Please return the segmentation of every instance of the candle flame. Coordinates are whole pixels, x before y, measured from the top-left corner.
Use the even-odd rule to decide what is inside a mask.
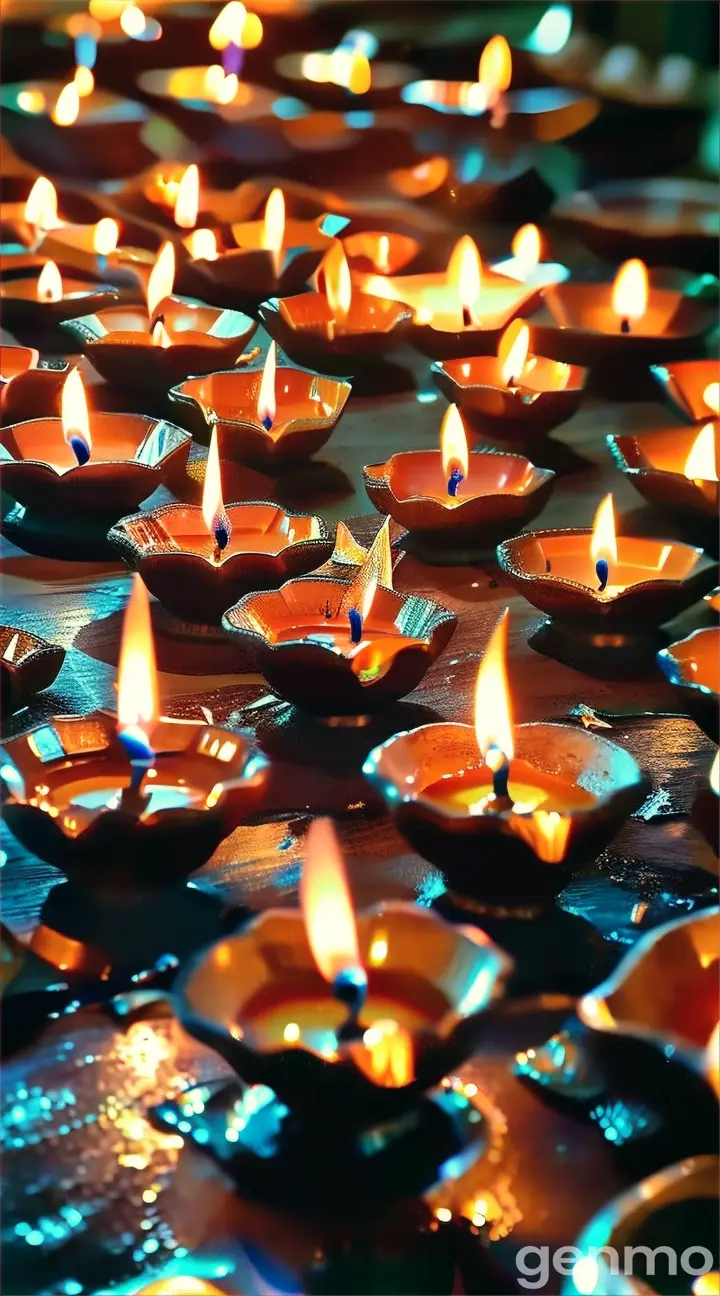
[[[385,274],[389,273],[390,269],[389,255],[390,249],[390,241],[388,235],[382,234],[379,238],[374,262],[375,266],[381,273]]]
[[[221,105],[227,105],[233,102],[238,92],[239,84],[238,76],[233,72],[223,76],[223,80],[216,86],[214,97],[216,102]]]
[[[479,750],[484,759],[492,747],[498,750],[510,762],[514,755],[513,729],[506,661],[509,619],[509,610],[506,608],[496,626],[486,649],[478,671],[475,692],[474,726]]]
[[[361,968],[361,962],[353,907],[339,844],[331,821],[326,818],[313,820],[307,832],[305,859],[299,885],[300,900],[309,945],[317,968],[326,981],[331,982],[340,974],[351,968]]]
[[[504,36],[496,35],[488,41],[479,60],[478,75],[478,83],[483,86],[487,96],[487,103],[491,108],[496,102],[500,95],[510,87],[512,76],[512,57],[510,48]]]
[[[167,296],[172,295],[175,273],[175,253],[173,243],[165,242],[160,249],[149,277],[146,291],[148,310],[151,320],[160,304]]]
[[[193,260],[198,259],[213,261],[217,259],[219,254],[216,235],[212,229],[202,228],[193,231],[188,237],[186,245]]]
[[[151,330],[152,345],[166,349],[172,346],[172,340],[162,320],[158,319],[154,324]]]
[[[50,260],[45,265],[38,278],[36,289],[37,300],[43,302],[57,302],[62,300],[63,292],[62,278],[59,270],[54,261]]]
[[[480,256],[476,245],[470,236],[465,235],[458,242],[452,252],[447,266],[447,282],[456,291],[463,311],[467,311],[472,319],[474,309],[477,305],[481,294],[482,280],[482,266]]]
[[[226,77],[225,71],[221,64],[211,64],[206,70],[203,81],[204,90],[208,97],[217,102],[217,95]]]
[[[206,465],[204,480],[202,500],[202,516],[209,533],[213,534],[216,520],[225,513],[222,491],[221,471],[216,429],[214,428],[211,438]]]
[[[378,553],[371,550],[346,589],[341,602],[341,610],[357,609],[363,623],[370,614],[379,583],[378,574]]]
[[[159,713],[157,675],[148,592],[139,574],[134,574],[129,602],[126,608],[123,623],[118,670],[118,730],[140,730],[150,748],[150,736]]]
[[[83,65],[79,65],[75,67],[74,81],[79,97],[84,98],[92,94],[95,86],[95,82],[94,75],[91,69]]]
[[[352,94],[359,95],[367,93],[371,87],[372,78],[370,62],[362,52],[355,52],[350,59],[347,77],[347,88]]]
[[[26,201],[24,211],[25,221],[39,230],[45,231],[55,228],[58,223],[57,195],[55,187],[47,177],[41,176],[34,183]]]
[[[274,188],[269,195],[265,209],[261,239],[261,247],[272,253],[276,274],[279,273],[282,257],[282,250],[285,231],[285,201],[282,189]]]
[[[715,429],[712,423],[707,423],[699,432],[694,442],[686,461],[684,472],[686,477],[693,480],[718,481],[715,440]]]
[[[459,469],[463,477],[467,476],[469,461],[469,453],[466,433],[458,407],[454,405],[450,405],[445,413],[441,427],[440,438],[444,478],[448,478],[454,469]]]
[[[503,382],[508,386],[517,385],[522,375],[528,355],[530,337],[529,328],[523,320],[515,320],[506,328],[501,337],[498,346],[498,358]]]
[[[354,1061],[365,1074],[379,1086],[391,1088],[403,1087],[414,1079],[413,1041],[410,1032],[393,1019],[378,1019],[363,1034],[362,1041],[352,1045],[350,1051]]]
[[[74,123],[78,116],[80,103],[80,99],[77,87],[74,81],[65,85],[59,95],[54,107],[51,112],[51,117],[54,123],[59,126],[68,126]]]
[[[199,170],[197,164],[192,164],[187,167],[180,180],[174,206],[174,218],[176,225],[182,228],[191,229],[196,225],[198,213],[200,191]]]
[[[273,340],[269,347],[264,366],[258,394],[257,409],[257,418],[260,423],[272,425],[275,418],[277,409],[275,389],[276,375],[276,344]]]
[[[138,6],[131,4],[122,11],[119,19],[121,28],[126,35],[134,39],[143,34],[147,25],[147,21],[146,16],[142,9]]]
[[[246,20],[247,12],[245,5],[238,0],[229,0],[220,12],[212,24],[209,31],[209,43],[214,50],[224,50],[230,43],[240,46],[243,28]]]
[[[61,400],[61,419],[64,438],[70,445],[72,440],[78,440],[85,444],[89,455],[92,448],[92,443],[89,425],[89,416],[86,393],[79,369],[73,367],[68,374],[63,385]]]
[[[703,394],[703,400],[710,410],[716,415],[720,413],[720,383],[714,382],[707,385]]]
[[[647,310],[649,288],[647,270],[642,260],[635,258],[627,261],[619,268],[614,281],[612,292],[612,310],[622,320],[640,320]]]
[[[334,319],[341,322],[346,319],[351,305],[352,295],[352,288],[350,271],[342,245],[338,243],[326,253],[322,263],[324,272],[326,297]]]
[[[539,262],[541,250],[540,233],[537,226],[533,224],[526,224],[517,230],[512,240],[511,245],[512,254],[518,263],[518,268],[524,281],[533,274]]]
[[[610,565],[617,562],[618,556],[612,494],[607,494],[603,500],[597,510],[594,520],[590,548],[591,558],[595,564],[603,558]]]
[[[109,255],[116,249],[120,232],[120,228],[118,222],[112,218],[104,217],[99,220],[95,226],[93,237],[93,248],[96,254],[103,256]]]

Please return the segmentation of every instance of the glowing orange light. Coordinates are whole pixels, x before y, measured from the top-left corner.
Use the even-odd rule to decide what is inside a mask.
[[[37,280],[36,293],[38,301],[51,302],[57,302],[62,300],[63,290],[62,278],[56,263],[50,260],[46,263]]]
[[[95,84],[94,76],[91,69],[83,65],[78,65],[75,70],[74,77],[74,82],[77,92],[80,97],[87,97],[93,92]]]
[[[269,195],[265,209],[261,239],[262,248],[271,252],[275,265],[276,273],[279,273],[282,256],[282,249],[285,230],[285,202],[282,190],[278,188],[274,188]]]
[[[213,525],[216,518],[223,515],[224,509],[219,452],[217,438],[217,430],[213,429],[207,458],[203,488],[202,505],[202,516],[209,533],[213,535]]]
[[[151,330],[152,345],[165,349],[172,347],[172,340],[162,320],[158,319],[154,324]]]
[[[507,40],[501,35],[496,35],[488,41],[479,60],[478,81],[486,91],[488,106],[493,107],[500,95],[510,87],[512,76],[512,56]]]
[[[327,252],[323,260],[323,266],[325,282],[325,291],[328,303],[334,319],[341,322],[345,320],[350,309],[352,297],[352,288],[350,272],[346,257],[342,246],[338,243]]]
[[[351,58],[347,78],[347,87],[350,92],[356,95],[366,94],[370,89],[372,81],[371,66],[369,61],[363,53],[355,52]]]
[[[131,4],[121,12],[119,20],[121,28],[128,37],[135,38],[141,36],[144,32],[147,25],[147,19],[142,9],[138,6]]]
[[[127,0],[90,0],[89,5],[89,14],[99,22],[110,22],[119,18],[124,8],[127,8]]]
[[[463,312],[468,314],[471,323],[474,318],[473,311],[477,306],[481,295],[482,279],[482,267],[479,252],[472,238],[466,234],[459,240],[450,256],[447,269],[447,282],[457,293]]]
[[[307,833],[305,859],[300,880],[299,893],[308,941],[315,962],[322,976],[329,982],[348,969],[361,967],[361,963],[353,908],[340,849],[331,820],[325,818],[313,820]]]
[[[720,383],[714,382],[707,385],[703,393],[703,400],[710,410],[715,414],[720,413]]]
[[[720,1296],[720,1271],[709,1271],[698,1276],[692,1284],[692,1296]],[[710,1076],[711,1082],[717,1093],[717,1064],[714,1076]],[[716,1029],[714,1037],[714,1047],[717,1055],[719,1043]]]
[[[154,265],[148,279],[146,294],[149,315],[152,319],[160,303],[172,293],[175,273],[175,253],[173,243],[165,242],[160,249]]]
[[[89,423],[89,416],[86,393],[80,372],[76,367],[69,371],[62,388],[61,405],[61,419],[64,436],[69,445],[73,439],[83,441],[90,453],[92,445]]]
[[[58,225],[57,206],[57,194],[52,181],[41,175],[34,183],[26,201],[24,211],[24,217],[27,223],[40,231],[46,231],[54,228]]]
[[[112,253],[117,246],[120,232],[118,221],[108,217],[103,217],[96,224],[93,236],[93,248],[97,255],[107,256]]]
[[[614,281],[612,292],[612,309],[621,321],[642,319],[646,311],[648,302],[648,277],[645,265],[640,259],[635,258],[627,261],[619,268]]]
[[[457,405],[450,405],[444,416],[440,436],[443,470],[444,477],[448,478],[453,469],[459,469],[464,478],[468,475],[469,453],[466,433]]]
[[[501,337],[498,346],[498,357],[503,381],[508,387],[516,385],[521,378],[528,354],[530,337],[529,328],[522,320],[515,320],[506,328]]]
[[[140,732],[150,747],[150,736],[159,713],[157,674],[148,594],[141,577],[135,574],[128,604],[124,615],[118,671],[118,730]]]
[[[715,430],[712,423],[707,423],[699,432],[694,442],[686,461],[684,472],[687,478],[695,480],[718,481],[715,441]]]
[[[46,108],[46,99],[42,91],[35,89],[19,91],[17,98],[18,108],[29,114],[36,115],[40,114]]]
[[[78,90],[75,82],[71,82],[63,87],[51,112],[51,117],[54,123],[59,126],[69,126],[77,119],[79,111],[80,101]]]
[[[401,1087],[410,1083],[414,1077],[413,1041],[410,1032],[393,1019],[378,1019],[363,1034],[362,1041],[350,1049],[355,1064],[378,1085],[390,1088]]]
[[[216,236],[213,230],[202,228],[193,231],[188,237],[186,245],[192,259],[201,259],[211,261],[216,260],[219,255]]]
[[[390,248],[390,241],[387,235],[383,234],[379,236],[376,254],[374,260],[375,267],[382,273],[388,274],[390,270],[389,256]]]
[[[263,25],[259,16],[254,13],[247,13],[241,35],[241,45],[243,49],[253,49],[257,47],[261,44],[263,36]]]
[[[509,688],[506,665],[509,613],[506,609],[492,634],[479,669],[476,683],[474,721],[476,737],[481,755],[486,759],[492,747],[510,762],[514,755],[514,743]]]
[[[597,563],[599,559],[604,559],[610,566],[617,561],[617,545],[612,494],[608,494],[603,500],[597,510],[594,521],[590,547],[590,552],[593,563]]]
[[[541,249],[540,234],[536,224],[527,224],[517,230],[511,242],[511,249],[514,257],[518,264],[518,268],[524,280],[531,276],[539,264]]]
[[[276,370],[276,345],[273,341],[269,348],[264,366],[258,394],[257,409],[258,421],[266,425],[272,425],[276,415],[276,397],[275,392]]]
[[[185,171],[180,180],[174,206],[174,218],[176,225],[182,228],[191,229],[196,225],[198,213],[200,189],[199,172],[197,164],[191,164]]]
[[[222,82],[216,87],[214,98],[217,103],[223,105],[227,105],[233,102],[238,92],[239,82],[237,75],[234,72],[224,76]]]
[[[223,50],[230,44],[241,45],[243,29],[246,21],[247,13],[246,7],[238,0],[229,0],[212,24],[209,33],[209,43],[214,50]]]

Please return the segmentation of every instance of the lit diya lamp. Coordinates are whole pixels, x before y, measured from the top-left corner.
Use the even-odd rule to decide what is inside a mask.
[[[531,329],[521,320],[514,320],[503,332],[498,343],[497,356],[476,356],[463,359],[436,361],[431,367],[432,378],[448,400],[458,405],[467,424],[473,432],[498,440],[526,442],[543,436],[575,414],[583,399],[587,373],[584,368],[551,360],[530,351]]]
[[[470,561],[496,543],[499,536],[522,527],[542,510],[552,491],[554,472],[536,467],[522,456],[491,451],[469,453],[466,434],[458,408],[452,404],[444,415],[438,450],[408,451],[392,455],[387,461],[363,467],[364,486],[373,505],[411,533],[402,544],[431,562]]]
[[[673,410],[687,423],[705,423],[708,419],[717,418],[720,400],[717,359],[678,362],[674,364],[651,366],[651,372]]]
[[[526,224],[517,230],[511,242],[512,255],[494,264],[492,268],[497,273],[533,287],[544,287],[567,280],[570,273],[567,267],[561,264],[541,261],[542,246],[540,232],[535,224]]]
[[[266,301],[259,308],[259,319],[271,336],[292,359],[312,369],[341,375],[352,374],[356,369],[365,367],[406,340],[412,310],[403,304],[354,288],[345,254],[340,244],[336,244],[323,258],[322,268],[324,290],[305,293],[290,297]]]
[[[206,466],[202,505],[169,504],[123,519],[110,529],[108,538],[131,568],[139,572],[148,588],[171,614],[194,623],[218,624],[224,611],[248,591],[273,589],[289,578],[312,570],[326,561],[332,553],[333,543],[321,518],[290,513],[268,501],[224,505],[217,437],[213,433]]]
[[[703,337],[715,325],[715,309],[710,304],[675,291],[649,286],[646,267],[640,259],[632,259],[621,265],[612,284],[570,282],[552,285],[544,291],[544,304],[552,319],[552,324],[534,323],[534,336],[541,354],[569,363],[603,368],[637,366],[681,358],[698,347]]]
[[[28,231],[33,230],[32,248],[42,258],[41,265],[47,259],[54,261],[62,272],[77,272],[86,277],[101,280],[108,272],[108,257],[116,248],[120,234],[118,222],[107,216],[89,224],[62,221],[58,215],[58,199],[54,185],[45,177],[39,177],[27,199],[24,216]]]
[[[28,193],[25,177],[8,177],[2,176],[2,201],[0,205],[0,219],[2,267],[4,274],[30,268],[42,268],[45,260],[37,251],[46,229],[58,224],[57,193],[53,184],[44,176],[37,176]]]
[[[658,664],[670,683],[676,687],[689,713],[698,725],[714,742],[718,742],[720,696],[720,628],[713,627],[698,630],[658,652]]]
[[[635,643],[643,650],[657,627],[674,618],[702,597],[715,584],[715,567],[702,550],[680,542],[617,535],[611,494],[598,507],[592,531],[580,529],[550,530],[524,534],[499,545],[496,558],[512,584],[562,632],[567,633],[569,650],[600,649],[600,659],[610,663],[614,647],[620,651]]]
[[[124,621],[118,673],[117,716],[102,710],[83,716],[57,717],[6,743],[0,777],[5,795],[4,812],[7,825],[25,848],[62,870],[68,878],[110,898],[117,893],[149,892],[178,883],[209,859],[216,847],[260,801],[267,775],[267,764],[248,734],[197,721],[161,718],[148,597],[140,578],[135,577]]]
[[[40,364],[39,352],[33,348],[0,345],[0,425],[5,426],[47,413],[58,413],[60,408],[60,393],[69,368],[65,361],[47,361]]]
[[[608,435],[607,440],[615,462],[645,499],[666,508],[716,520],[720,503],[720,487],[718,483],[718,455],[720,436],[720,422],[716,403],[714,421],[706,423],[703,427],[676,427],[636,435]],[[705,398],[709,405],[718,401],[718,383],[706,388]]]
[[[146,306],[119,306],[81,317],[67,319],[64,327],[80,344],[94,368],[109,383],[118,387],[166,394],[168,389],[192,373],[202,373],[245,360],[244,348],[257,327],[255,321],[240,312],[189,302],[172,294],[175,271],[175,251],[171,242],[162,245],[148,280]]]
[[[56,340],[58,326],[76,315],[78,310],[90,312],[100,311],[118,298],[118,290],[107,285],[91,283],[86,280],[62,275],[54,260],[45,260],[37,273],[10,278],[0,282],[0,307],[2,311],[4,327],[21,339],[36,343],[38,338]],[[67,336],[63,342],[67,350]]]
[[[88,410],[86,392],[78,369],[71,369],[62,388],[62,417],[39,418],[4,427],[0,435],[0,460],[3,466],[4,490],[29,512],[66,519],[69,530],[92,514],[104,521],[136,508],[187,463],[192,435],[166,422],[141,415]]]
[[[692,810],[692,821],[696,828],[700,831],[716,857],[720,854],[720,752],[716,752],[708,777],[699,787],[694,800]]]
[[[400,102],[400,90],[417,76],[417,70],[405,63],[374,59],[378,49],[377,38],[369,31],[353,30],[346,33],[335,49],[285,54],[276,60],[275,69],[282,79],[301,92],[302,98],[315,107],[322,109],[352,109],[354,105],[371,110],[392,106]]]
[[[28,631],[3,624],[0,628],[0,701],[4,715],[8,715],[26,706],[35,694],[50,687],[55,680],[62,666],[65,656],[65,649],[49,643]]]
[[[202,441],[216,429],[221,458],[248,464],[272,471],[279,471],[316,453],[329,439],[341,415],[351,391],[351,384],[286,365],[277,366],[275,342],[269,347],[263,368],[243,371],[231,370],[188,379],[171,390],[169,398],[179,406],[183,423]]]
[[[453,613],[417,595],[402,595],[380,582],[378,573],[388,574],[393,568],[386,551],[390,540],[382,527],[365,561],[350,580],[326,573],[289,581],[278,590],[248,595],[223,616],[223,627],[252,654],[269,686],[278,696],[320,716],[344,716],[365,717],[412,691],[450,640],[458,620]]]
[[[480,929],[447,925],[437,914],[413,904],[388,902],[355,916],[340,851],[330,820],[319,819],[309,826],[300,885],[301,910],[267,909],[241,931],[218,942],[185,967],[173,986],[182,1027],[224,1057],[245,1085],[264,1085],[275,1108],[275,1187],[282,1201],[327,1199],[340,1188],[352,1201],[373,1182],[381,1196],[406,1195],[414,1178],[429,1176],[414,1188],[430,1187],[449,1154],[448,1141],[469,1154],[477,1139],[476,1085],[457,1104],[440,1082],[466,1060],[479,1040],[483,1014],[501,994],[512,962]],[[225,1107],[233,1129],[220,1129],[226,1163],[230,1141],[238,1158],[253,1157],[255,1118],[248,1130],[231,1116],[239,1085],[230,1082],[222,1104],[213,1100],[217,1117]],[[366,1135],[380,1122],[384,1133],[381,1148]],[[420,1157],[405,1157],[409,1132]],[[467,1115],[459,1128],[452,1119],[462,1105]],[[269,1180],[253,1178],[267,1189]]]
[[[494,353],[503,331],[515,317],[531,314],[540,300],[540,290],[498,275],[484,268],[474,241],[466,234],[456,245],[450,257],[446,272],[399,276],[364,276],[360,280],[363,290],[407,305],[413,313],[408,339],[424,354],[436,359],[456,358]]]
[[[351,231],[346,234],[340,231],[339,236],[352,274],[368,274],[393,275],[405,269],[422,254],[423,247],[420,238],[391,230],[385,231],[366,229],[354,230],[354,222],[351,222]]]
[[[566,884],[573,872],[594,860],[648,795],[649,781],[626,751],[590,730],[552,723],[512,724],[506,664],[508,615],[505,611],[485,651],[477,677],[474,726],[457,723],[431,724],[397,735],[371,752],[364,766],[365,775],[382,796],[397,828],[418,852],[444,870],[451,889],[490,904],[523,906],[551,901]]]

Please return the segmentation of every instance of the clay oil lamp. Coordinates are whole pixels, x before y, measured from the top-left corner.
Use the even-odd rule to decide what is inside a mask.
[[[68,370],[67,362],[61,360],[45,361],[41,363],[38,351],[33,348],[0,345],[0,426],[6,426],[48,413],[59,414],[62,388]]]
[[[63,276],[54,261],[46,259],[37,273],[6,279],[0,282],[0,305],[4,327],[22,340],[36,345],[40,339],[55,343],[55,350],[67,349],[67,335],[63,339],[58,327],[81,311],[90,313],[102,310],[118,299],[118,290],[107,285],[90,283],[85,279]]]
[[[85,390],[78,369],[71,369],[62,388],[62,416],[34,419],[2,428],[0,454],[3,466],[4,490],[29,512],[65,518],[69,529],[93,515],[103,521],[135,508],[187,462],[191,443],[190,434],[166,422],[135,414],[88,411]]]
[[[172,295],[175,267],[175,253],[172,243],[166,242],[161,248],[148,281],[146,306],[119,306],[90,315],[67,320],[65,328],[82,346],[93,367],[109,383],[120,389],[130,386],[135,390],[163,394],[190,374],[208,372],[220,366],[231,366],[243,358],[244,347],[256,329],[255,322],[241,313],[189,302]]]
[[[1,776],[5,797],[4,811],[7,825],[25,848],[62,870],[70,880],[109,896],[130,891],[149,892],[180,882],[208,859],[221,841],[258,805],[267,776],[267,764],[247,735],[202,722],[160,717],[148,597],[140,579],[136,576],[124,621],[119,667],[117,716],[102,710],[83,716],[56,717],[5,744]]]
[[[550,360],[529,350],[531,338],[530,330],[523,320],[514,320],[500,336],[496,357],[480,356],[435,362],[431,367],[432,378],[448,400],[458,405],[468,427],[475,433],[500,441],[525,443],[541,438],[574,415],[582,402],[587,373],[583,368]]]
[[[717,858],[720,853],[720,753],[716,752],[708,777],[699,787],[692,806],[692,822],[705,839]]]
[[[551,618],[529,641],[532,646],[577,663],[584,661],[596,672],[632,664],[636,653],[646,669],[657,628],[691,606],[714,584],[716,569],[701,549],[675,541],[617,535],[611,494],[606,496],[597,511],[592,531],[580,529],[550,530],[523,534],[498,545],[497,560],[513,586],[533,605]]]
[[[248,595],[223,616],[223,626],[254,658],[269,686],[278,696],[318,716],[363,718],[414,690],[451,638],[457,622],[454,614],[422,597],[400,594],[378,581],[380,554],[387,545],[387,533],[381,528],[364,564],[348,580],[331,573],[290,580],[278,590]]]
[[[531,314],[539,300],[541,291],[483,269],[476,245],[469,236],[464,236],[454,248],[445,273],[385,277],[374,275],[363,278],[361,282],[364,290],[407,305],[413,311],[409,339],[423,354],[435,359],[457,358],[494,353],[504,328],[518,316]]]
[[[22,184],[21,192],[27,196],[22,199],[5,201],[6,184],[3,176],[3,200],[0,206],[0,227],[2,241],[0,245],[1,264],[4,278],[16,272],[42,269],[47,258],[37,251],[46,229],[58,224],[57,193],[54,186],[46,176],[38,176],[28,193],[26,184]],[[13,194],[17,192],[11,180],[10,184]]]
[[[354,289],[343,248],[338,244],[326,254],[322,264],[324,291],[303,293],[291,297],[268,300],[259,309],[260,321],[274,340],[296,362],[318,371],[345,376],[367,366],[405,341],[412,313],[406,305]]]
[[[417,852],[443,869],[452,891],[492,905],[534,905],[551,902],[577,869],[586,866],[599,854],[646,797],[650,783],[627,752],[591,730],[551,723],[512,724],[505,660],[508,620],[506,611],[494,632],[479,668],[475,697],[475,724],[434,723],[397,735],[370,753],[363,771],[383,798],[395,824]]]
[[[518,229],[513,237],[511,245],[512,256],[494,264],[492,268],[496,273],[533,287],[546,287],[566,280],[570,273],[567,267],[559,263],[545,262],[541,260],[541,241],[540,232],[535,224],[527,224]]]
[[[720,488],[718,484],[718,442],[720,438],[720,420],[716,418],[702,427],[676,427],[636,435],[608,435],[607,440],[615,462],[645,499],[664,508],[716,520],[720,503]]]
[[[0,629],[0,699],[3,715],[8,715],[26,706],[34,694],[50,687],[58,675],[65,657],[64,649],[51,644],[29,632],[12,626],[2,625]]]
[[[715,311],[709,304],[675,291],[649,286],[646,268],[642,261],[634,258],[621,266],[612,284],[570,282],[549,286],[544,293],[544,304],[552,319],[552,326],[541,323],[534,324],[534,336],[541,354],[569,363],[608,370],[612,368],[644,367],[652,363],[679,359],[697,349],[706,333],[715,325]]]
[[[716,359],[687,361],[674,364],[651,366],[651,372],[673,410],[687,423],[704,423],[709,419],[718,418],[718,365]]]
[[[386,461],[363,468],[365,488],[373,505],[409,532],[402,545],[431,563],[471,561],[495,546],[499,535],[513,532],[536,516],[547,503],[555,476],[550,470],[536,468],[528,459],[517,455],[481,451],[470,454],[463,424],[457,406],[451,405],[443,418],[440,449],[399,452]]]
[[[38,177],[25,206],[25,221],[28,231],[33,231],[32,246],[39,257],[41,267],[48,258],[55,263],[63,274],[76,273],[87,279],[103,280],[109,273],[108,256],[115,250],[120,234],[118,222],[107,216],[89,224],[69,222],[59,219],[57,193],[51,182],[44,177]]]
[[[448,217],[503,223],[516,222],[521,219],[541,219],[555,196],[537,167],[538,156],[536,148],[513,148],[509,153],[480,147],[475,140],[469,140],[450,156],[439,154],[425,159],[411,167],[394,170],[387,174],[387,186],[400,198],[438,210]]]
[[[195,958],[174,982],[178,1014],[184,1029],[223,1056],[239,1077],[210,1099],[209,1110],[194,1103],[190,1134],[242,1181],[248,1172],[256,1189],[279,1205],[326,1206],[338,1193],[353,1209],[368,1191],[384,1199],[421,1192],[441,1178],[440,1168],[453,1153],[472,1165],[487,1132],[476,1103],[477,1087],[444,1088],[440,1083],[469,1057],[482,1032],[482,1015],[500,995],[513,964],[478,928],[450,926],[432,911],[395,900],[355,916],[332,822],[320,819],[310,825],[300,886],[301,910],[267,909],[238,933],[225,938]],[[259,1084],[272,1104],[254,1112],[237,1099],[242,1090],[260,1095]],[[273,1128],[274,1137],[257,1156],[256,1128]],[[178,1106],[165,1103],[158,1111],[175,1128]],[[408,1157],[408,1138],[416,1153]]]
[[[198,378],[192,378],[172,389],[170,398],[182,411],[181,420],[200,440],[207,440],[214,427],[217,431],[221,459],[250,464],[266,471],[277,472],[314,454],[328,441],[342,413],[351,390],[350,384],[290,366],[276,364],[276,345],[273,341],[269,348],[263,369],[219,372]]]
[[[287,579],[313,569],[329,559],[334,545],[319,517],[290,514],[270,501],[224,505],[216,435],[212,437],[207,461],[202,505],[170,504],[120,520],[109,532],[109,539],[131,568],[139,572],[147,587],[172,615],[191,622],[217,625],[224,611],[248,591],[274,589]]]
[[[658,664],[670,683],[678,689],[683,705],[698,725],[714,742],[718,742],[720,698],[720,629],[716,627],[697,630],[683,639],[673,643],[658,653]]]

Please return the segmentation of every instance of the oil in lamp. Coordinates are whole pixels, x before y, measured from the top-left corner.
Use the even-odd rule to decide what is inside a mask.
[[[705,423],[708,419],[717,418],[720,405],[717,362],[713,359],[684,361],[673,364],[651,366],[651,372],[673,410],[686,423]]]
[[[512,256],[495,263],[492,268],[496,273],[534,287],[545,287],[566,280],[569,276],[569,269],[561,264],[540,261],[542,248],[540,232],[535,224],[526,224],[517,230],[511,242]]]
[[[524,320],[516,319],[503,332],[498,343],[497,357],[483,356],[433,362],[431,369],[432,378],[448,400],[458,405],[468,427],[474,432],[494,440],[528,442],[542,437],[574,415],[582,402],[587,374],[585,369],[549,359],[530,351],[531,332]]]
[[[51,686],[59,673],[65,657],[65,650],[48,642],[25,630],[3,624],[0,628],[0,702],[3,714],[7,716],[27,705],[35,694]]]
[[[498,545],[497,560],[513,586],[551,619],[528,641],[533,647],[576,663],[585,662],[594,674],[647,662],[657,628],[689,607],[714,586],[715,568],[702,550],[680,542],[616,535],[612,495],[607,495],[598,509],[592,531],[578,529],[552,530],[523,534]]]
[[[363,470],[365,488],[373,505],[411,533],[402,544],[431,563],[469,561],[496,544],[499,536],[516,530],[541,512],[551,492],[555,474],[548,470],[536,468],[527,458],[506,453],[486,452],[469,453],[466,434],[457,406],[451,404],[443,419],[440,450],[402,451],[383,463],[366,466]]]
[[[658,653],[658,664],[669,682],[677,689],[687,710],[698,725],[714,742],[718,742],[720,695],[720,628],[712,627],[695,631],[686,637],[671,644]]]
[[[649,782],[628,752],[590,730],[551,723],[512,724],[506,663],[508,619],[507,610],[495,629],[483,657],[477,677],[474,726],[456,723],[431,724],[396,735],[370,753],[363,770],[383,798],[397,828],[420,854],[443,869],[452,891],[492,905],[532,906],[550,902],[566,884],[573,872],[594,860],[648,795]]]
[[[379,582],[379,563],[388,543],[382,527],[365,561],[350,579],[340,579],[334,572],[290,580],[278,590],[247,595],[223,616],[223,626],[251,656],[276,695],[316,715],[365,717],[413,690],[451,638],[458,620],[453,613],[422,597],[398,593]]]
[[[224,505],[217,434],[213,431],[206,465],[202,505],[171,503],[121,520],[109,531],[108,539],[132,569],[140,573],[147,587],[172,615],[193,623],[217,626],[225,610],[248,591],[273,589],[289,578],[314,569],[330,557],[334,545],[321,518],[290,513],[270,501]]]
[[[400,345],[406,338],[412,312],[405,305],[354,288],[345,254],[341,245],[337,242],[325,256],[321,266],[323,290],[267,301],[260,306],[259,319],[270,335],[292,359],[312,369],[341,375],[350,374]]]
[[[238,1185],[284,1208],[325,1209],[333,1198],[354,1210],[367,1193],[382,1201],[427,1190],[442,1177],[453,1177],[477,1161],[486,1136],[478,1087],[440,1083],[468,1058],[480,1035],[483,1014],[501,993],[512,963],[479,929],[448,926],[437,914],[412,904],[389,902],[355,916],[332,822],[320,819],[310,825],[300,886],[302,910],[268,909],[241,931],[220,941],[188,964],[174,984],[178,1014],[184,1029],[225,1057],[239,1078],[204,1086],[204,1102],[192,1103],[192,1091],[154,1111],[166,1128],[176,1128],[180,1114],[188,1112],[189,1136],[226,1166]],[[259,1128],[269,1131],[257,1155]],[[410,1139],[417,1155],[407,1156]]]
[[[86,280],[62,275],[54,260],[43,260],[36,274],[13,277],[0,282],[0,306],[2,310],[4,327],[17,336],[20,341],[26,338],[34,346],[42,339],[55,344],[55,350],[67,349],[67,337],[58,347],[58,326],[73,317],[79,309],[87,312],[100,311],[118,298],[118,290],[107,285],[90,283]]]
[[[16,423],[48,413],[58,414],[60,410],[61,391],[70,366],[63,360],[40,361],[39,352],[33,348],[0,345],[0,427]]]
[[[217,432],[221,458],[255,466],[275,473],[314,454],[328,441],[342,413],[351,390],[350,384],[288,365],[277,366],[275,342],[270,346],[262,369],[224,371],[188,379],[171,390],[170,399],[181,411],[182,422],[201,440],[206,440],[214,428]]]
[[[646,500],[669,510],[683,512],[699,517],[716,519],[720,502],[720,489],[718,485],[718,441],[720,437],[720,424],[716,406],[714,420],[701,427],[677,427],[633,435],[608,434],[607,441],[616,464]],[[718,400],[717,384],[709,384],[704,395],[709,407]]]
[[[64,327],[80,344],[94,368],[109,383],[121,389],[130,385],[135,389],[165,395],[169,387],[181,381],[191,373],[203,373],[223,365],[232,365],[244,360],[243,349],[257,327],[255,322],[239,312],[193,303],[172,295],[175,270],[175,251],[172,242],[164,242],[147,283],[147,306],[118,306],[86,316],[66,320]]]

